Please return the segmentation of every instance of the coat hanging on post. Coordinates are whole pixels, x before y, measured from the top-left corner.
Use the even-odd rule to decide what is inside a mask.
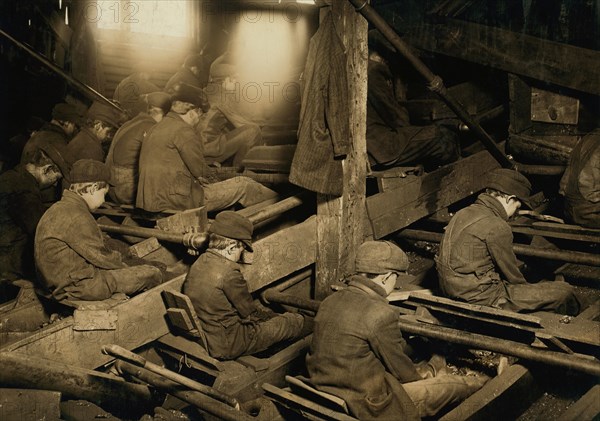
[[[298,144],[292,163],[289,180],[296,185],[319,193],[342,196],[342,161],[350,150],[350,142],[347,77],[346,72],[346,57],[343,45],[336,32],[333,18],[330,11],[325,17],[318,30],[311,40],[303,76],[302,101],[298,134]]]

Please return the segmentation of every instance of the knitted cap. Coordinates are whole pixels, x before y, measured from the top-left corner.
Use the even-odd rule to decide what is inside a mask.
[[[525,176],[515,170],[504,168],[491,170],[487,175],[485,187],[499,191],[505,194],[516,196],[520,201],[528,207],[531,208],[529,198],[531,191],[531,184]]]
[[[253,251],[252,246],[252,241],[253,225],[248,219],[232,211],[223,211],[218,214],[213,222],[209,227],[208,232],[220,235],[228,238],[242,241],[249,251]]]

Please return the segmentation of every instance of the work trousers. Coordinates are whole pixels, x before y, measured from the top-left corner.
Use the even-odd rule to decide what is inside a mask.
[[[238,203],[244,208],[277,196],[276,192],[247,177],[238,176],[227,180],[209,184],[203,187],[204,193],[204,203],[208,212],[220,210],[228,208]]]
[[[260,128],[256,125],[245,125],[220,135],[215,141],[205,143],[205,155],[206,161],[210,163],[215,162],[222,163],[233,156],[232,166],[237,167],[242,166],[242,161],[250,149],[259,143],[262,137]]]
[[[97,301],[107,299],[116,293],[123,293],[127,295],[132,295],[157,285],[162,282],[163,278],[161,271],[157,268],[149,265],[140,265],[120,269],[106,270],[102,270],[98,269],[94,277],[79,280],[70,285],[66,286],[62,292],[55,297],[57,300],[70,299],[76,300]]]
[[[574,293],[573,287],[567,283],[562,281],[547,281],[534,284],[506,284],[507,297],[502,297],[493,304],[496,307],[517,312],[546,311],[552,311],[560,314],[573,315],[577,315],[580,310],[580,304]]]
[[[456,135],[451,131],[444,127],[431,125],[422,127],[410,126],[399,129],[399,136],[404,136],[404,131],[406,131],[406,137],[410,138],[406,146],[399,156],[393,161],[373,166],[373,169],[383,169],[401,166],[408,166],[423,165],[427,171],[431,171],[442,165],[456,161],[460,156]]]
[[[218,347],[224,351],[220,355],[212,355],[223,359],[233,359],[243,355],[249,355],[266,350],[270,346],[285,340],[299,338],[304,323],[304,319],[301,315],[293,313],[284,313],[262,322],[245,322],[233,326],[225,330],[224,335],[220,338],[208,338],[209,344],[209,348],[211,348],[211,339],[220,342]]]
[[[421,418],[433,416],[446,406],[463,400],[478,390],[484,385],[488,378],[484,376],[469,376],[447,375],[443,375],[435,377],[402,384],[402,386],[416,407]]]

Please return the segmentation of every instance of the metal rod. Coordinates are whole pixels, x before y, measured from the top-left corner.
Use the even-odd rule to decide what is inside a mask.
[[[402,54],[425,79],[429,84],[431,90],[440,96],[440,97],[446,104],[467,126],[472,131],[501,166],[505,168],[514,168],[514,165],[498,147],[495,142],[491,137],[470,115],[459,102],[454,99],[447,91],[441,78],[433,73],[411,50],[409,46],[399,37],[391,26],[370,6],[366,0],[349,0],[355,7],[365,18],[371,24],[382,33],[382,34],[400,54]]]
[[[248,219],[255,225],[274,217],[303,204],[304,202],[303,198],[299,195],[295,196],[292,196],[282,200],[259,211],[253,214],[248,216]]]
[[[595,254],[572,251],[556,250],[540,248],[526,245],[513,244],[513,251],[517,254],[522,256],[535,257],[565,262],[594,266],[600,266],[600,255]],[[437,243],[441,242],[443,234],[435,232],[405,229],[398,233],[399,237],[416,240],[433,242]]]
[[[201,410],[218,418],[228,421],[249,421],[254,418],[245,413],[235,409],[198,391],[182,390],[180,385],[160,375],[130,363],[118,359],[114,367],[121,373],[125,373],[166,392],[190,404],[195,406]]]
[[[535,349],[525,344],[489,336],[467,332],[441,326],[409,321],[401,317],[399,327],[404,332],[436,339],[484,350],[488,350],[529,360],[567,368],[598,376],[600,375],[600,362],[589,360],[576,355],[568,354],[547,350]],[[288,305],[316,312],[320,304],[320,301],[301,298],[271,290],[266,291],[269,301]]]
[[[233,397],[225,394],[215,389],[195,381],[191,379],[148,361],[143,357],[119,346],[114,345],[106,345],[102,347],[102,352],[117,358],[123,359],[133,364],[137,365],[193,390],[201,392],[234,408],[239,409],[239,402]]]
[[[32,57],[59,75],[69,83],[79,89],[87,97],[92,100],[99,100],[122,112],[125,111],[100,93],[89,86],[75,79],[59,67],[33,49],[17,40],[4,31],[0,29],[0,34],[10,41],[19,48],[25,51]]]
[[[120,225],[113,225],[99,224],[99,227],[102,231],[116,234],[136,236],[142,238],[149,238],[154,237],[161,241],[171,242],[172,243],[183,244],[189,247],[197,250],[203,247],[207,243],[208,238],[206,233],[190,233],[180,234],[152,228],[137,227]]]
[[[542,175],[553,176],[562,175],[566,168],[565,166],[553,165],[536,165],[522,164],[518,163],[517,166],[519,171],[525,174],[536,175]]]
[[[540,350],[534,349],[527,345],[503,339],[458,330],[441,326],[409,321],[401,317],[399,323],[400,329],[404,332],[436,339],[480,349],[488,350],[550,365],[558,366],[583,372],[596,376],[600,376],[600,362],[589,360],[574,355],[547,350]]]

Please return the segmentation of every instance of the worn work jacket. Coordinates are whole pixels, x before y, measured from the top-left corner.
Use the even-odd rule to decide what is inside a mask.
[[[55,147],[60,151],[64,150],[67,146],[68,142],[68,136],[60,126],[50,123],[46,123],[41,129],[32,135],[25,145],[21,157],[21,163],[23,164],[27,163],[30,159],[41,146],[51,145]]]
[[[584,226],[600,229],[600,131],[598,129],[584,137],[574,148],[571,154],[569,163],[560,183],[560,193],[565,197],[565,213],[569,220]]]
[[[117,269],[127,267],[118,252],[107,249],[103,240],[102,233],[83,198],[71,191],[65,190],[62,199],[50,207],[40,220],[36,233],[34,247],[36,265],[39,278],[44,287],[48,289],[56,299],[61,300],[64,288],[81,280],[94,278],[98,269]]]
[[[353,276],[347,289],[334,293],[322,302],[317,313],[311,347],[306,359],[306,365],[311,381],[318,389],[344,399],[353,415],[362,420],[404,420],[419,419],[416,408],[400,384],[421,380],[412,362],[403,350],[406,344],[398,326],[398,312],[385,300],[385,291],[367,278],[359,276]]]
[[[526,281],[519,269],[517,260],[512,248],[513,244],[513,237],[506,212],[500,203],[490,195],[482,193],[474,204],[457,212],[446,228],[440,247],[439,255],[436,260],[441,290],[448,296],[477,304],[493,306],[508,295],[503,283],[518,284],[525,284]]]
[[[244,320],[257,310],[253,299],[249,292],[247,284],[240,270],[240,265],[227,259],[219,254],[209,250],[198,258],[191,268],[183,286],[183,292],[189,296],[205,331],[210,355],[220,358],[227,358],[232,355],[240,355],[248,348],[251,338],[245,334],[243,325]]]
[[[201,206],[203,202],[203,191],[197,177],[208,177],[209,171],[204,157],[202,140],[190,125],[185,122],[179,115],[170,111],[159,123],[152,127],[142,145],[139,163],[139,176],[136,206],[151,212],[160,212],[168,209],[181,210],[195,208]]]
[[[84,159],[89,159],[104,162],[105,158],[105,154],[103,149],[101,140],[97,137],[89,127],[83,127],[79,132],[69,143],[67,147],[66,160],[71,167],[77,160]]]
[[[123,204],[135,204],[137,190],[139,157],[143,141],[147,133],[157,122],[148,113],[140,113],[135,117],[119,128],[113,139],[106,159],[106,163],[111,173],[111,179],[115,185],[111,188],[110,197],[117,202]]]
[[[14,278],[34,275],[33,246],[33,241],[36,227],[41,217],[46,210],[43,204],[39,186],[35,178],[22,166],[18,166],[0,175],[0,277]]]
[[[295,184],[312,191],[340,196],[342,192],[342,159],[350,152],[350,138],[348,120],[348,91],[345,65],[346,61],[344,47],[337,34],[332,16],[329,12],[321,23],[317,32],[311,39],[304,72],[304,85],[302,89],[302,101],[298,134],[298,142],[291,167],[289,181]]]

